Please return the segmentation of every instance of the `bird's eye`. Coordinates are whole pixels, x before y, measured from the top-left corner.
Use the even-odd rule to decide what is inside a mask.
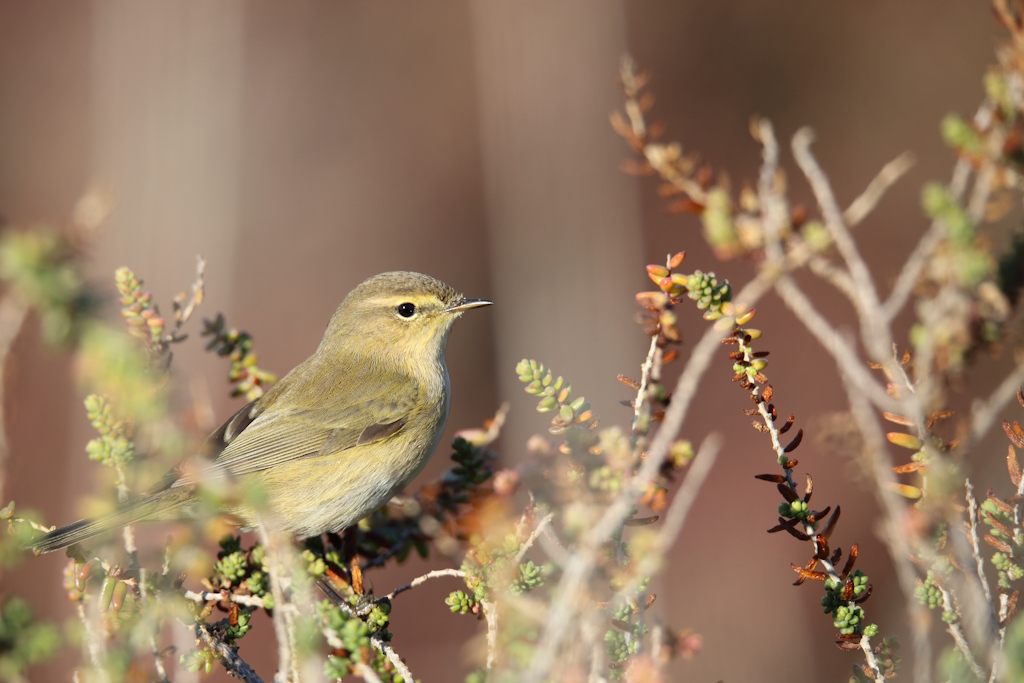
[[[399,315],[405,318],[409,318],[413,317],[416,311],[416,308],[414,304],[406,302],[401,304],[397,306],[396,310]]]

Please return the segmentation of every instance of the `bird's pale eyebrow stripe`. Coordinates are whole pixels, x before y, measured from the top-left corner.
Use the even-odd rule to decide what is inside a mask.
[[[384,297],[376,297],[368,300],[369,305],[377,305],[396,306],[402,303],[422,301],[424,299],[423,295],[418,295],[400,296],[391,295]]]

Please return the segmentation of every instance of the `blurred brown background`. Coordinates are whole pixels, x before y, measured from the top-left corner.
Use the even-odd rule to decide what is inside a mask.
[[[527,355],[547,363],[595,403],[606,424],[628,421],[615,373],[637,374],[647,343],[632,323],[632,293],[647,286],[642,266],[684,248],[689,269],[715,270],[741,284],[751,276],[749,264],[717,264],[702,243],[696,218],[666,216],[651,181],[638,181],[617,170],[628,151],[606,122],[620,100],[615,78],[620,57],[627,50],[654,75],[655,119],[666,122],[670,135],[740,181],[755,175],[761,152],[746,132],[750,114],[768,115],[783,141],[805,123],[818,131],[817,151],[842,202],[851,201],[885,162],[909,148],[920,162],[856,235],[884,290],[924,226],[916,198],[922,181],[948,178],[953,159],[938,137],[938,122],[949,110],[971,115],[997,31],[985,2],[882,3],[610,1],[310,2],[2,2],[0,6],[0,212],[13,225],[62,221],[86,186],[99,181],[115,190],[119,207],[91,254],[91,275],[104,284],[118,265],[132,265],[163,304],[190,282],[197,252],[209,259],[207,316],[219,311],[254,335],[262,366],[282,373],[312,352],[336,303],[361,279],[388,269],[413,269],[439,277],[469,295],[493,298],[495,307],[464,317],[452,337],[448,354],[454,392],[449,431],[480,424],[505,399],[514,404],[502,449],[511,462],[521,455],[526,436],[545,427],[515,379],[514,362]],[[685,432],[697,440],[713,429],[726,433],[727,446],[655,592],[671,626],[691,626],[705,636],[704,653],[673,668],[677,680],[718,681],[844,680],[857,657],[838,652],[816,588],[793,588],[789,562],[806,560],[804,546],[763,532],[773,523],[777,494],[751,477],[770,468],[774,459],[740,413],[746,406],[725,361],[711,373]],[[89,430],[64,357],[43,351],[30,323],[8,363],[10,455],[5,495],[59,523],[70,521],[96,473],[82,452]],[[874,537],[874,503],[849,461],[805,440],[800,461],[815,475],[817,495],[846,509],[837,544],[861,543],[861,564],[876,586],[867,611],[885,633],[908,634],[886,553]],[[482,624],[451,614],[441,600],[456,585],[441,579],[397,599],[393,616],[396,648],[424,681],[462,680],[465,644],[483,632]],[[843,408],[832,365],[776,300],[760,305],[759,323],[769,335],[777,403],[807,426],[819,415]],[[59,588],[62,556],[34,560],[3,578],[2,591],[28,595],[47,616],[71,614]],[[193,343],[175,353],[180,378],[204,377],[222,418],[238,406],[224,396],[224,364]],[[428,563],[414,562],[372,576],[380,590],[422,573]],[[241,653],[268,677],[275,653],[247,638]],[[40,673],[38,680],[67,680],[70,657]],[[696,314],[683,324],[689,340],[704,326]],[[430,477],[446,464],[442,453],[423,476]],[[793,173],[794,195],[809,196]],[[830,311],[841,324],[847,308]],[[988,449],[997,463],[1003,445]]]

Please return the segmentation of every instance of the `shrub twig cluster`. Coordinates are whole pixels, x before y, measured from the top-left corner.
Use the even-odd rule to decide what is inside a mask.
[[[1015,363],[1001,383],[963,418],[952,411],[956,390],[981,353],[1020,352],[1013,321],[1018,314],[1023,237],[996,254],[988,235],[1019,199],[1024,151],[1024,2],[993,0],[996,15],[1011,36],[984,80],[986,97],[970,121],[950,115],[940,129],[956,158],[951,181],[925,185],[920,199],[928,224],[888,292],[879,289],[854,234],[912,163],[909,154],[896,157],[844,209],[812,149],[813,134],[805,128],[792,138],[791,153],[817,207],[791,203],[771,122],[757,117],[750,126],[763,158],[758,177],[740,188],[680,144],[661,141],[665,129],[648,121],[653,105],[649,77],[627,59],[620,70],[625,102],[611,124],[634,152],[625,170],[657,178],[669,211],[698,218],[701,235],[717,258],[751,264],[751,281],[737,290],[706,268],[685,271],[682,251],[645,268],[656,288],[637,293],[637,323],[646,340],[637,376],[617,375],[630,392],[619,415],[592,406],[568,381],[535,359],[523,359],[514,370],[549,422],[518,467],[502,466],[494,447],[508,407],[482,427],[459,432],[444,476],[394,500],[347,531],[306,540],[300,549],[260,522],[255,540],[228,534],[210,517],[157,553],[137,548],[131,527],[125,528],[120,548],[72,546],[63,586],[79,617],[76,639],[85,654],[81,676],[98,681],[127,679],[130,671],[170,682],[174,666],[160,645],[169,628],[187,628],[196,638],[196,648],[177,654],[177,667],[206,672],[217,666],[250,683],[265,680],[245,661],[245,643],[259,609],[271,615],[278,652],[277,680],[344,679],[409,683],[415,680],[389,625],[404,616],[401,596],[432,580],[460,581],[444,600],[450,611],[482,622],[469,681],[626,680],[641,683],[664,681],[669,661],[698,653],[702,637],[661,608],[653,589],[725,439],[714,433],[694,448],[683,430],[703,377],[720,358],[751,402],[746,411],[777,469],[751,476],[774,485],[781,498],[768,531],[806,543],[793,585],[818,582],[839,649],[860,652],[850,680],[880,682],[898,674],[902,657],[899,640],[868,621],[864,605],[872,590],[857,543],[843,551],[834,541],[841,505],[819,507],[811,475],[799,476],[795,452],[805,438],[793,415],[780,414],[763,333],[752,325],[758,300],[775,292],[833,361],[850,408],[838,421],[860,438],[848,448],[863,462],[882,513],[882,534],[909,617],[914,678],[983,681],[1017,680],[1024,675],[1024,622],[1015,617],[1024,570],[1024,479],[1015,449],[1024,448],[1024,427],[1007,420],[1009,491],[978,496],[968,471],[970,457],[1015,394],[1023,407],[1024,364]],[[102,223],[103,203],[91,195],[69,230],[0,234],[0,321],[0,364],[29,308],[38,311],[47,340],[72,347],[79,357],[87,414],[98,434],[85,448],[90,458],[110,468],[120,505],[142,490],[141,467],[159,456],[181,454],[186,438],[173,426],[171,346],[186,341],[185,327],[204,299],[205,262],[199,258],[195,283],[172,303],[173,322],[164,318],[137,273],[122,267],[113,278],[126,328],[107,327],[96,317],[96,294],[80,277],[81,238]],[[22,600],[0,599],[0,677],[15,681],[58,648],[57,629],[34,618]],[[255,402],[276,377],[259,366],[252,337],[218,315],[203,324],[208,348],[229,360],[230,393]],[[362,574],[415,554],[447,562],[377,598]],[[0,546],[0,566],[18,562],[20,544],[49,527],[11,503],[0,512],[12,533]],[[671,386],[665,373],[684,349],[677,322],[695,307],[709,324]],[[826,287],[846,298],[855,314],[855,334],[844,334],[815,300]],[[937,609],[951,643],[942,657],[933,657],[925,613]],[[210,505],[236,496],[255,504],[260,492],[227,488],[207,491]],[[894,332],[901,315],[913,322],[906,340]],[[202,541],[219,539],[219,551],[208,553]],[[806,269],[811,285],[793,276]],[[911,454],[898,462],[892,447]]]

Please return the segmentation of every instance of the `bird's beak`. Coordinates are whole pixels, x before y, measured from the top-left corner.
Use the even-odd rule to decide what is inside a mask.
[[[462,297],[446,309],[446,312],[452,313],[456,313],[475,308],[485,306],[492,305],[492,301],[484,299],[473,299]]]

